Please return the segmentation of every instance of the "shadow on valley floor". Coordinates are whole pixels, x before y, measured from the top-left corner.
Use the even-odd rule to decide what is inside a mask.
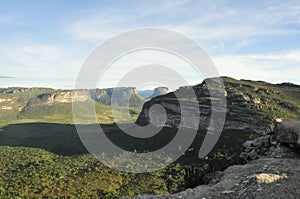
[[[16,147],[20,146],[44,149],[51,152],[61,155],[77,155],[84,154],[88,153],[79,138],[74,125],[65,124],[45,123],[25,123],[21,124],[11,124],[0,129],[0,145],[3,145]]]
[[[59,155],[63,155],[67,156],[87,154],[88,152],[82,143],[77,133],[75,126],[70,124],[42,123],[24,123],[22,124],[11,124],[0,129],[0,145],[16,147],[21,146],[35,148],[40,148],[54,153]],[[150,138],[138,138],[132,137],[120,130],[117,125],[112,124],[110,125],[101,125],[107,137],[116,145],[127,151],[134,151],[138,152],[153,151],[159,149],[169,143],[173,139],[177,132],[177,129],[173,128],[163,128],[161,131]],[[214,149],[210,154],[211,157],[218,159],[221,157],[234,160],[242,150],[241,144],[247,140],[252,139],[258,135],[252,131],[229,130],[225,130],[222,134],[217,144]],[[199,150],[206,133],[204,130],[199,130],[195,139],[190,147],[178,161],[183,164],[198,164],[200,160],[198,157]],[[185,129],[185,133],[189,133],[190,129]]]
[[[0,145],[7,146],[17,147],[21,146],[25,147],[40,148],[54,153],[60,155],[67,155],[65,156],[87,154],[88,152],[82,143],[77,133],[75,126],[70,124],[42,123],[24,123],[20,124],[10,124],[0,129]],[[170,128],[166,128],[154,136],[146,139],[133,137],[121,131],[118,126],[113,124],[109,125],[105,124],[104,126],[102,123],[101,127],[109,139],[119,147],[127,151],[131,151],[144,152],[145,150],[149,151],[153,151],[158,149],[169,143],[176,134],[177,130]]]

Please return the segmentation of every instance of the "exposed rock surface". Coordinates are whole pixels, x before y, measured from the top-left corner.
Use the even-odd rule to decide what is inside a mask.
[[[75,91],[79,93],[81,93],[76,96],[78,97],[74,99],[73,94],[74,96],[74,93],[70,91],[66,91],[51,93],[47,93],[38,95],[36,98],[31,99],[31,101],[29,101],[29,105],[39,105],[44,104],[63,103],[72,103],[73,101],[78,102],[83,102],[87,101],[91,99],[89,92],[87,91],[81,90],[83,91]]]
[[[288,119],[286,119],[281,122],[277,123],[274,130],[274,135],[277,140],[281,140],[279,141],[284,144],[288,144],[292,147],[300,148],[300,119],[296,120]]]
[[[175,194],[154,196],[148,195],[143,195],[135,197],[135,199],[139,199],[162,198],[166,199],[175,198],[191,199],[212,198],[262,198],[260,199],[269,198],[298,198],[300,194],[299,186],[300,182],[300,159],[289,159],[281,158],[283,159],[269,158],[262,158],[257,160],[252,161],[245,165],[236,165],[230,167],[223,172],[223,176],[217,184],[211,185],[204,185]]]
[[[231,78],[223,77],[224,89],[218,89],[218,83],[215,83],[216,86],[208,89],[207,82],[215,82],[214,78],[205,80],[200,85],[182,87],[175,91],[167,94],[159,96],[145,103],[137,122],[138,124],[145,125],[150,123],[149,110],[153,105],[158,104],[164,107],[167,113],[167,119],[166,123],[161,125],[172,127],[178,127],[197,128],[207,129],[210,119],[212,103],[217,103],[219,98],[211,99],[210,92],[216,93],[223,91],[218,96],[225,96],[227,101],[227,110],[218,110],[219,112],[226,111],[226,118],[224,130],[232,129],[241,130],[250,130],[262,134],[266,134],[272,131],[273,127],[273,120],[277,117],[288,117],[295,116],[300,114],[300,105],[298,101],[300,96],[300,86],[295,86],[289,87],[285,84],[281,85],[271,84],[265,82],[242,80],[238,81]],[[188,111],[189,118],[189,122],[185,124],[181,122],[181,109]],[[200,108],[200,125],[199,122],[199,114],[195,112],[195,108]],[[189,94],[195,92],[194,96]],[[179,107],[179,102],[181,103]]]
[[[187,198],[191,199],[208,198],[262,198],[300,198],[300,191],[299,187],[300,183],[300,154],[292,148],[283,146],[280,145],[287,142],[284,136],[274,137],[273,134],[278,134],[280,130],[275,128],[277,132],[273,132],[269,135],[250,141],[244,143],[245,150],[252,148],[256,150],[260,149],[266,151],[265,155],[261,155],[257,160],[250,160],[246,165],[237,165],[231,166],[222,172],[217,172],[204,177],[211,181],[207,185],[203,185],[174,194],[168,195],[140,195],[135,197],[135,199],[141,199],[160,198],[164,199],[177,198]],[[278,126],[285,125],[282,134],[290,133],[290,131],[299,133],[300,120],[288,120]]]
[[[11,110],[15,107],[13,106],[15,98],[0,98],[0,110]]]
[[[157,87],[159,88],[155,88],[153,94],[147,98],[150,99],[156,97],[160,95],[163,95],[168,93],[169,89],[166,87]]]
[[[134,87],[119,87],[121,88],[116,88],[98,89],[94,89],[90,90],[90,92],[92,99],[103,104],[108,104],[106,105],[114,104],[120,106],[127,106],[129,101],[129,105],[136,106],[141,106],[144,102],[145,101],[138,93],[137,89]]]

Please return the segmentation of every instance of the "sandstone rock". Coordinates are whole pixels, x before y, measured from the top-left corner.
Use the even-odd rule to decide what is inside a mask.
[[[73,101],[78,102],[82,102],[87,101],[91,99],[89,94],[88,91],[80,90],[74,92],[78,93],[77,94],[75,99],[73,99],[74,93],[71,91],[66,91],[51,93],[47,93],[41,94],[36,97],[36,99],[32,99],[29,101],[29,105],[41,105],[45,104],[62,103],[72,103]]]
[[[255,104],[260,104],[261,102],[260,98],[255,97],[250,100]]]
[[[160,95],[167,94],[169,90],[167,87],[157,87],[159,88],[155,88],[153,94],[147,98],[150,99],[156,97]]]
[[[92,99],[103,104],[109,105],[113,104],[119,106],[127,106],[129,101],[133,99],[132,103],[130,104],[133,106],[140,106],[144,103],[145,99],[141,97],[138,93],[138,90],[134,87],[119,87],[115,88],[95,89],[90,89],[90,94]]]

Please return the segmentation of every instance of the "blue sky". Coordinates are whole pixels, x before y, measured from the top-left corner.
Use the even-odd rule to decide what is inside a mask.
[[[93,50],[104,41],[122,32],[143,27],[154,27],[167,28],[183,34],[197,42],[208,54],[218,69],[220,74],[240,79],[246,79],[263,80],[271,82],[292,82],[300,84],[300,4],[299,0],[277,1],[273,0],[267,1],[256,0],[247,2],[234,0],[230,1],[223,0],[209,1],[191,1],[187,0],[177,1],[150,0],[140,1],[69,1],[65,0],[33,1],[0,1],[0,87],[19,86],[43,86],[59,88],[72,88],[79,70],[84,61]],[[110,87],[115,85],[108,80],[101,87]],[[124,71],[118,68],[119,74],[114,75],[121,76]],[[195,78],[193,83],[200,83]],[[16,78],[2,78],[6,76]],[[136,58],[141,59],[142,55]],[[122,63],[117,64],[121,67]],[[187,77],[192,74],[186,74]]]

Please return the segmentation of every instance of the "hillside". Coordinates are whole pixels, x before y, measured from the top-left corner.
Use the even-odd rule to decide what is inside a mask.
[[[117,125],[113,124],[113,119],[110,108],[111,90],[98,89],[81,91],[87,94],[78,99],[78,103],[91,103],[95,102],[97,115],[103,129],[109,139],[124,150],[139,152],[154,151],[169,143],[174,137],[180,128],[187,134],[192,133],[193,129],[197,129],[196,137],[192,144],[187,151],[182,151],[182,157],[165,169],[145,174],[131,174],[119,172],[106,167],[95,159],[86,151],[77,134],[72,117],[72,96],[71,91],[42,88],[33,88],[29,89],[19,88],[0,89],[0,137],[1,165],[0,196],[11,197],[64,197],[115,198],[132,197],[142,194],[151,194],[148,198],[169,196],[169,195],[152,196],[162,194],[173,194],[177,192],[183,196],[190,196],[188,192],[195,193],[185,189],[201,186],[200,189],[212,180],[207,175],[217,171],[224,172],[222,176],[227,176],[223,183],[234,182],[244,178],[253,171],[251,165],[257,168],[273,161],[280,171],[280,176],[287,171],[283,168],[285,164],[292,168],[298,165],[297,159],[289,160],[283,159],[284,164],[280,166],[280,158],[275,161],[269,159],[286,153],[285,158],[297,151],[298,134],[286,134],[285,129],[291,127],[275,125],[276,119],[281,118],[296,118],[300,116],[300,86],[288,83],[274,84],[259,81],[237,80],[227,77],[223,77],[226,92],[222,94],[227,98],[227,105],[225,127],[214,149],[204,159],[199,159],[198,154],[205,135],[210,117],[211,104],[219,99],[211,99],[207,88],[206,81],[216,81],[210,78],[198,85],[181,87],[174,92],[155,97],[141,105],[144,101],[133,88],[119,88],[120,100],[117,105],[122,107],[123,103],[121,99],[128,97],[128,93],[134,93],[133,105],[130,110],[133,118],[140,125],[149,124],[149,109],[152,105],[159,104],[165,108],[168,115],[166,123],[160,132],[153,137],[144,139],[132,137],[121,131]],[[200,125],[191,122],[189,126],[180,126],[180,114],[176,92],[185,98],[178,99],[185,102],[185,110],[189,110],[190,104],[200,108]],[[195,92],[198,99],[193,99],[185,93],[192,88]],[[230,180],[234,174],[233,169],[238,169],[237,180]],[[298,174],[292,170],[289,175],[293,180]],[[126,164],[129,160],[125,156],[118,159]],[[197,117],[191,112],[189,121],[194,121]],[[231,189],[240,191],[244,186],[241,182],[240,186]],[[234,192],[227,192],[229,188],[223,189],[226,197]],[[250,162],[249,166],[230,166]],[[204,191],[219,189],[215,187],[206,187]],[[195,196],[203,196],[197,192]],[[170,195],[175,199],[178,195]],[[288,124],[295,124],[292,120]],[[176,146],[177,151],[181,146]],[[283,145],[289,148],[280,147]],[[260,157],[263,159],[254,160]]]
[[[286,83],[282,84],[271,84],[266,82],[245,80],[237,80],[227,77],[222,78],[225,88],[225,92],[224,94],[227,100],[227,112],[226,116],[225,129],[231,129],[242,130],[249,129],[256,132],[263,133],[270,130],[270,126],[275,118],[279,117],[286,118],[294,118],[300,115],[300,105],[299,101],[300,97],[300,86]],[[218,100],[209,98],[209,92],[205,82],[206,81],[214,81],[214,79],[207,79],[198,85],[182,87],[175,91],[167,94],[156,97],[145,103],[138,119],[137,123],[146,125],[150,121],[148,113],[151,106],[155,104],[161,104],[168,112],[167,126],[178,127],[180,123],[180,112],[176,96],[186,96],[178,100],[184,101],[186,106],[191,106],[195,103],[191,99],[197,101],[201,114],[200,128],[206,129],[210,118],[210,109],[212,100]],[[193,89],[198,99],[195,99],[185,94],[189,89]],[[191,125],[187,128],[197,128],[199,126]],[[191,117],[193,117],[193,110],[191,112]],[[193,118],[189,119],[193,122]]]
[[[132,87],[123,87],[118,88],[97,89],[90,90],[90,92],[92,99],[103,104],[109,105],[113,103],[114,105],[121,106],[125,106],[127,105],[126,100],[129,99],[129,105],[134,107],[138,107],[142,106],[145,101],[145,99],[141,96],[139,94],[136,88]],[[114,97],[114,101],[112,101],[112,97]]]
[[[15,87],[13,88],[0,88],[0,126],[2,124],[26,121],[52,122],[67,123],[73,123],[72,106],[72,102],[85,103],[92,103],[95,101],[97,116],[101,123],[113,123],[113,117],[110,109],[112,93],[114,92],[115,98],[114,104],[121,107],[126,105],[125,99],[129,98],[132,117],[137,118],[140,108],[145,101],[145,99],[138,94],[135,88],[119,88],[97,89],[77,91],[77,92],[81,92],[81,99],[73,99],[73,90],[58,90],[47,88],[23,88]]]

